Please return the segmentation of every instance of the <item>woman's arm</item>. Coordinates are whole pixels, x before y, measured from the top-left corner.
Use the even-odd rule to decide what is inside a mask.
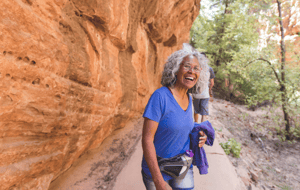
[[[171,187],[165,182],[161,173],[158,165],[155,147],[153,142],[154,138],[158,125],[159,124],[155,121],[145,118],[144,121],[142,137],[142,143],[143,153],[146,161],[149,168],[154,182],[157,190],[171,190]]]
[[[210,79],[209,91],[209,95],[212,96],[212,88],[214,85],[214,78]]]

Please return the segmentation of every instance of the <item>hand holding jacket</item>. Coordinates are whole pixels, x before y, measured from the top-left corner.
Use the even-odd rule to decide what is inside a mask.
[[[199,148],[203,147],[207,139],[207,135],[202,131],[199,131],[199,136],[200,134],[199,141],[199,145],[198,143]]]
[[[205,142],[206,145],[212,146],[215,138],[215,132],[210,122],[209,121],[205,121],[201,123],[194,123],[194,127],[191,133],[190,134],[191,143],[191,147],[190,147],[194,154],[193,161],[193,165],[196,165],[198,168],[201,175],[203,174],[207,174],[208,172],[208,164],[207,159],[204,148],[203,147],[199,147],[199,140],[201,131],[203,131],[207,137],[207,139]]]

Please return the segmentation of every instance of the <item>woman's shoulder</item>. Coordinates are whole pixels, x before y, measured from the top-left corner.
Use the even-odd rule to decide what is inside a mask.
[[[170,95],[168,94],[170,93],[168,87],[162,86],[164,87],[161,87],[157,89],[152,93],[151,98],[154,99],[158,99],[163,100],[168,99]]]
[[[159,88],[154,91],[153,94],[159,94],[164,96],[164,95],[168,93],[169,90],[168,87],[163,86]]]

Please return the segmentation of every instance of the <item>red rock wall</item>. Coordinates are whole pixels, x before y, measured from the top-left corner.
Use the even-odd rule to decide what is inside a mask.
[[[51,181],[67,170],[78,157],[86,151],[100,146],[102,141],[116,129],[124,127],[127,122],[136,117],[140,117],[150,95],[160,84],[160,76],[164,62],[170,53],[181,47],[182,43],[188,41],[190,28],[200,9],[200,0],[85,0],[46,0],[42,1],[30,0],[9,0],[0,2],[0,179],[1,189],[47,189]]]
[[[300,57],[299,53],[300,49],[300,1],[296,0],[292,1],[284,0],[282,3],[283,26],[285,30],[285,34],[286,56],[286,64],[291,66],[296,65],[300,65],[299,61]],[[278,26],[277,30],[279,35],[281,35],[280,29]]]
[[[281,10],[284,32],[284,37],[286,52],[286,64],[291,66],[300,65],[299,62],[300,57],[299,53],[300,49],[300,1],[298,0],[291,1],[285,0],[281,0]],[[274,23],[269,22],[271,21],[267,19],[263,19],[259,21],[261,23],[260,34],[261,38],[260,42],[262,47],[266,47],[271,42],[269,40],[277,42],[278,51],[273,53],[280,57],[281,55],[280,43],[281,41],[281,34],[280,27],[278,20]],[[279,15],[278,12],[278,6],[277,1],[273,1],[270,10],[264,14],[275,17]]]

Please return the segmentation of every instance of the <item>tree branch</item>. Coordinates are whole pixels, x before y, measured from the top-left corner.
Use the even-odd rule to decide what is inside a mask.
[[[210,9],[212,9],[212,7],[213,7],[223,2],[220,2],[222,1],[218,2],[210,6]]]
[[[245,67],[249,66],[250,64],[256,61],[261,60],[259,61],[264,61],[268,63],[273,71],[276,77],[276,78],[280,85],[282,85],[282,82],[278,74],[274,68],[273,66],[272,68],[272,63],[270,61],[263,58],[260,58],[253,60],[248,63]]]
[[[272,63],[269,61],[263,58],[259,58],[258,60],[264,61],[268,63],[273,71],[279,83],[281,84],[282,82],[279,76],[278,75],[278,74],[275,70],[273,66],[272,68]]]

